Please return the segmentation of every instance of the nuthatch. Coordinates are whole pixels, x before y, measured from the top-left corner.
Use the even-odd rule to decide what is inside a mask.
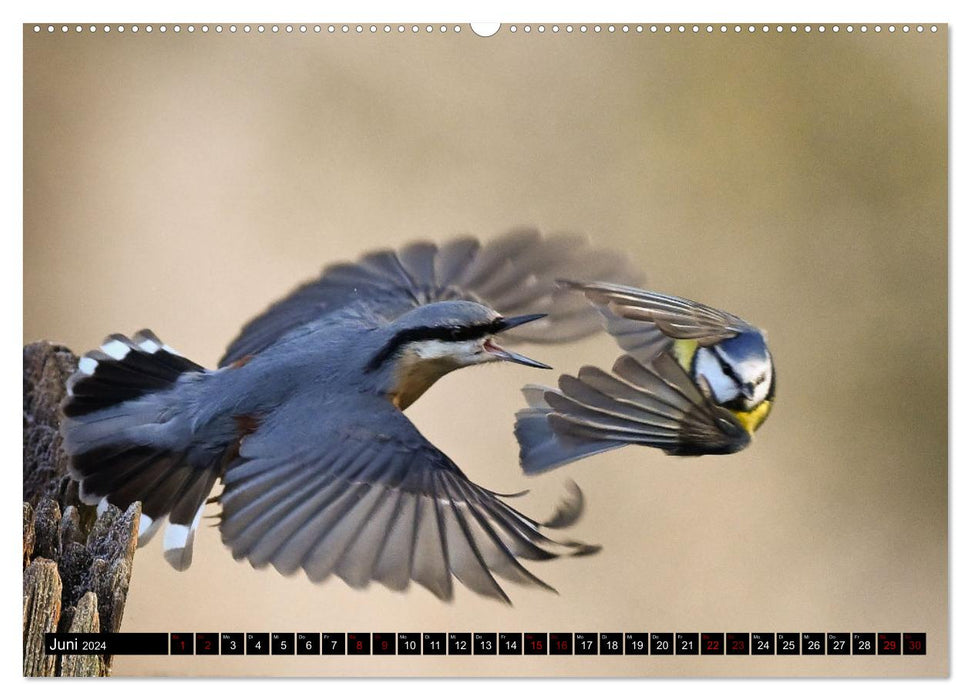
[[[495,577],[548,588],[519,562],[590,553],[598,548],[576,542],[552,540],[543,530],[573,524],[582,512],[582,497],[576,486],[551,519],[541,524],[512,508],[497,494],[473,483],[444,453],[428,442],[402,412],[441,377],[457,368],[500,360],[547,367],[499,345],[498,341],[563,342],[588,335],[598,328],[597,314],[582,297],[556,286],[556,278],[581,275],[636,283],[622,255],[592,249],[576,236],[542,237],[534,231],[518,231],[486,244],[465,237],[439,247],[427,242],[370,254],[355,263],[333,265],[247,324],[214,371],[181,356],[149,331],[108,337],[100,349],[86,354],[69,381],[61,433],[85,503],[124,507],[141,500],[140,545],[168,519],[163,545],[166,559],[179,570],[190,565],[193,536],[214,483],[222,479],[220,532],[235,558],[290,574],[302,568],[314,582],[336,575],[357,589],[375,580],[394,590],[404,590],[412,579],[442,599],[452,599],[452,576],[475,592],[509,602]]]

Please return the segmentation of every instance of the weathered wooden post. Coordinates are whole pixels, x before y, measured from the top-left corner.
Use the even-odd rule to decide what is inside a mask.
[[[105,655],[78,655],[50,656],[42,651],[45,632],[119,632],[130,580],[140,514],[140,503],[135,503],[124,512],[111,506],[98,517],[95,508],[79,502],[77,486],[67,474],[68,459],[61,446],[59,406],[65,395],[65,382],[77,366],[77,358],[69,349],[42,341],[24,346],[23,405],[24,435],[23,472],[23,671],[25,676],[110,676],[111,658]]]

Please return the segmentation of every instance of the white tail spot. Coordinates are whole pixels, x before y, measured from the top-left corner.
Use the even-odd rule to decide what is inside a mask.
[[[98,364],[96,359],[89,357],[82,357],[79,361],[78,370],[85,375],[93,375]]]
[[[178,570],[185,570],[191,564],[192,556],[192,545],[194,533],[198,526],[204,509],[204,504],[197,511],[190,526],[170,523],[166,528],[163,543],[163,553],[167,561]]]
[[[118,340],[113,340],[101,346],[102,351],[114,359],[120,361],[124,359],[130,351],[130,347],[124,343]]]
[[[191,530],[189,526],[170,523],[166,529],[163,541],[163,549],[167,551],[171,550],[184,548],[188,540]]]
[[[138,542],[138,546],[141,547],[148,543],[152,539],[155,534],[166,521],[165,515],[154,520],[146,515],[142,514],[139,523]]]
[[[148,530],[152,527],[153,519],[146,515],[141,513],[139,524],[138,537],[142,538]]]

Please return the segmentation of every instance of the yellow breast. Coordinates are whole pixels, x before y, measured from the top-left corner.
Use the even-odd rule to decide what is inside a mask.
[[[767,418],[771,409],[772,401],[766,400],[750,411],[731,411],[749,434],[753,434]],[[671,352],[683,369],[690,375],[692,361],[698,348],[698,342],[694,340],[680,339],[674,341]]]
[[[768,416],[772,405],[772,401],[766,400],[757,406],[752,410],[747,412],[741,411],[731,411],[734,415],[749,434],[753,434],[756,429],[758,429]]]

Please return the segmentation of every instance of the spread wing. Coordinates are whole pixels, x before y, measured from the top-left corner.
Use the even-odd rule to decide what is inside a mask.
[[[224,366],[251,354],[256,354],[290,331],[354,302],[389,320],[420,305],[442,300],[465,299],[484,303],[506,316],[530,313],[548,313],[549,317],[505,334],[508,339],[542,343],[565,342],[593,333],[599,326],[596,315],[582,299],[555,284],[559,277],[582,276],[635,284],[640,278],[620,253],[590,247],[583,237],[570,235],[541,236],[536,230],[518,230],[484,244],[472,237],[457,239],[440,246],[427,242],[416,242],[401,249],[372,252],[356,262],[331,265],[315,280],[305,284],[249,322],[228,349],[219,366]]]
[[[517,412],[516,434],[520,443],[522,468],[528,473],[535,474],[590,455],[631,444],[660,448],[669,454],[682,455],[722,454],[737,452],[750,444],[750,435],[729,411],[718,406],[696,386],[674,358],[666,352],[645,365],[629,355],[620,356],[611,374],[592,366],[583,367],[577,376],[561,375],[558,390],[534,386],[525,387],[524,392],[530,407]]]
[[[471,482],[447,456],[430,444],[404,415],[382,399],[374,398],[351,413],[330,411],[326,431],[307,417],[320,414],[320,400],[296,399],[273,413],[241,443],[238,459],[227,468],[222,495],[221,535],[237,559],[246,558],[257,568],[270,564],[286,575],[301,569],[316,583],[334,574],[358,589],[375,580],[394,590],[404,590],[413,580],[444,600],[453,598],[452,576],[477,593],[510,602],[496,578],[549,588],[519,562],[592,553],[600,548],[571,541],[556,542],[544,533],[547,527],[562,527],[576,522],[582,510],[582,496],[576,487],[550,520],[542,524],[513,509],[497,494]]]
[[[601,311],[608,331],[623,349],[642,362],[649,363],[656,356],[671,349],[674,340],[694,340],[703,346],[709,346],[755,328],[745,321],[729,313],[691,300],[616,284],[598,282],[594,283],[562,282],[564,287],[581,291]]]

